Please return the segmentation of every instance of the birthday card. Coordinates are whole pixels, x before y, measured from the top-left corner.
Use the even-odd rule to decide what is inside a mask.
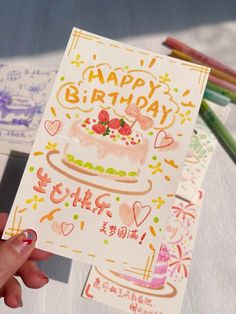
[[[33,147],[4,232],[5,239],[18,233],[25,228],[33,228],[38,234],[37,248],[106,268],[134,275],[139,279],[150,281],[161,244],[190,138],[200,105],[209,72],[208,68],[168,57],[130,46],[74,28],[71,35],[39,128]]]

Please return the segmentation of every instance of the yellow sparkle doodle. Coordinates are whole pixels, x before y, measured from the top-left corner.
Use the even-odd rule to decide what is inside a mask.
[[[39,156],[44,154],[44,153],[40,151],[37,151],[32,154],[35,156]]]
[[[77,68],[79,68],[81,64],[84,64],[84,61],[80,60],[80,54],[77,54],[76,57],[76,59],[71,61],[71,64],[76,65]]]
[[[50,221],[54,219],[54,214],[62,209],[58,208],[57,208],[51,211],[47,214],[42,217],[41,216],[40,223],[42,223],[45,219],[46,221],[46,219]]]
[[[179,167],[175,162],[175,161],[171,159],[172,160],[166,160],[168,159],[164,158],[164,162],[169,165],[173,167],[174,168],[178,169]]]
[[[165,204],[165,200],[160,197],[156,198],[158,199],[153,199],[152,201],[153,203],[157,203],[156,209],[157,208],[158,209],[162,208],[160,207]]]
[[[46,149],[50,151],[51,150],[53,150],[57,148],[57,143],[50,142],[49,141],[45,147]]]
[[[159,76],[159,77],[161,83],[166,83],[170,82],[169,74],[167,73],[163,76]]]
[[[34,198],[28,199],[24,202],[27,204],[32,204],[32,208],[35,209],[39,208],[38,207],[38,204],[44,201],[44,198],[39,198],[37,197],[39,196],[35,195],[32,197]]]
[[[52,106],[50,108],[51,112],[55,118],[57,116],[55,108]]]
[[[192,121],[192,120],[189,116],[191,112],[192,111],[188,110],[184,113],[181,113],[179,114],[182,119],[181,119],[180,123],[183,124],[187,121]]]
[[[190,101],[186,103],[185,102],[181,102],[181,105],[185,107],[189,107],[193,108],[196,106]]]
[[[154,169],[152,172],[153,175],[159,172],[161,172],[162,174],[163,170],[161,167],[162,163],[161,165],[161,162],[157,162],[156,165],[150,164],[147,166],[151,169]]]

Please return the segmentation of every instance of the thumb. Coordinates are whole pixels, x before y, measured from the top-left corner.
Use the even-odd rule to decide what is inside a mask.
[[[37,235],[32,229],[27,229],[21,233],[0,244],[0,289],[4,285],[9,278],[17,272],[17,271],[29,257],[35,246],[35,243],[37,239]]]

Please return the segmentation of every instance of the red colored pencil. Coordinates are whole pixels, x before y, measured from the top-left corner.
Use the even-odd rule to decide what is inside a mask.
[[[218,69],[236,78],[236,71],[227,66],[208,56],[207,56],[200,52],[194,49],[180,41],[172,37],[169,37],[162,43],[166,46],[172,49],[175,49],[187,54],[188,55],[198,60],[203,64],[207,65],[213,68]]]

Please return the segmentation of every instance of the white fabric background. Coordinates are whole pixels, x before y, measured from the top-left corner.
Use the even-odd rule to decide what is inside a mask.
[[[232,67],[236,68],[236,4],[234,0],[217,1],[167,0],[163,2],[151,0],[143,1],[135,0],[110,1],[82,0],[55,1],[1,0],[0,5],[0,59],[5,61],[58,68],[72,26],[76,26],[108,37],[121,40],[127,43],[164,53],[168,51],[160,45],[166,35],[172,35],[227,64]],[[219,145],[218,145],[204,182],[203,187],[206,192],[192,264],[191,272],[183,304],[182,314],[236,314],[236,167]],[[117,314],[121,312],[94,302],[83,299],[80,296],[90,266],[62,258],[55,257],[48,263],[42,263],[42,267],[52,279],[49,284],[40,290],[23,289],[24,308],[15,310],[7,309],[0,299],[0,313],[7,314],[13,313],[28,314],[73,314],[82,313]],[[236,105],[232,105],[231,113],[226,124],[231,131],[236,137]],[[5,157],[0,155],[0,169],[5,165]]]

